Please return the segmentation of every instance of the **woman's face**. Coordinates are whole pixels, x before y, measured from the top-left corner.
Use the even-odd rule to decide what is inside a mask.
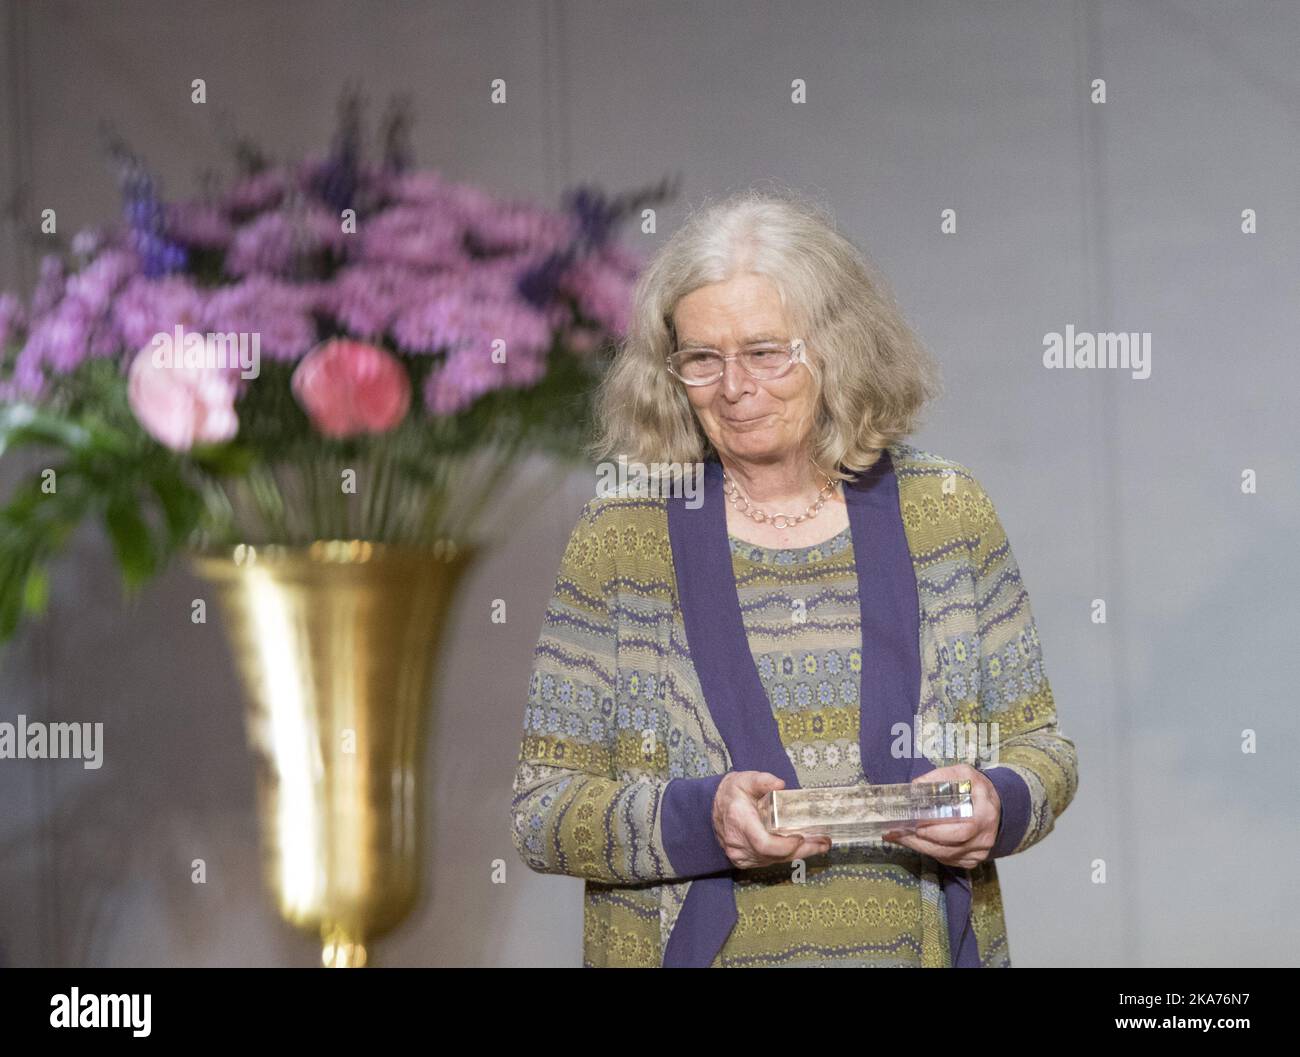
[[[706,386],[684,386],[697,417],[716,450],[729,461],[756,464],[769,463],[787,459],[800,450],[811,431],[815,408],[814,381],[806,365],[798,364],[781,379],[758,380],[749,375],[736,359],[726,362],[723,378]],[[775,285],[765,276],[746,274],[697,289],[678,302],[673,317],[679,347],[688,344],[705,345],[728,355],[760,338],[788,341],[801,335],[792,334]]]

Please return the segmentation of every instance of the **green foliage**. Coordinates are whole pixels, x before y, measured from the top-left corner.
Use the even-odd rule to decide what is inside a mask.
[[[431,534],[443,531],[442,516],[460,501],[476,511],[521,455],[544,453],[565,461],[579,454],[590,422],[591,400],[601,363],[578,357],[557,343],[549,352],[546,375],[531,388],[493,390],[455,416],[431,416],[422,409],[421,386],[435,360],[410,361],[415,392],[412,409],[400,426],[380,436],[332,440],[316,433],[290,391],[291,365],[269,360],[239,400],[240,433],[229,443],[199,445],[184,453],[171,452],[145,433],[130,410],[121,366],[110,360],[91,360],[55,381],[48,400],[40,405],[21,403],[0,407],[0,456],[22,449],[44,452],[51,461],[19,484],[0,509],[0,643],[12,638],[25,617],[40,617],[48,605],[49,567],[84,520],[100,522],[112,547],[126,594],[133,595],[180,551],[199,542],[234,541],[248,534],[247,524],[232,519],[233,501],[244,495],[252,502],[262,538],[285,532],[292,505],[279,493],[275,465],[297,466],[321,487],[309,514],[323,534],[336,525],[337,499],[326,494],[338,466],[381,464],[399,488],[424,489],[427,496],[422,524]],[[487,455],[487,467],[479,469],[477,497],[454,494],[449,469],[461,458]],[[374,512],[372,538],[384,539],[392,524],[382,510]]]
[[[138,428],[124,429],[113,422],[112,403],[107,401],[98,409],[85,408],[78,414],[20,403],[0,407],[0,455],[29,447],[52,455],[51,462],[20,482],[0,511],[0,642],[12,637],[24,616],[43,614],[48,598],[48,565],[68,543],[77,526],[89,517],[101,519],[115,553],[127,592],[137,591],[199,527],[204,509],[200,493],[187,478],[182,458],[151,442],[143,443]]]

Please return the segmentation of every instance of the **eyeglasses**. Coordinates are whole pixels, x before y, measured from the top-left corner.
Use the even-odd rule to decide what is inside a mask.
[[[762,380],[770,380],[782,377],[790,372],[796,364],[805,362],[805,343],[797,338],[787,343],[766,342],[748,346],[728,356],[710,348],[693,348],[678,350],[666,357],[669,371],[686,385],[699,386],[712,384],[724,376],[726,362],[736,359],[750,376]]]

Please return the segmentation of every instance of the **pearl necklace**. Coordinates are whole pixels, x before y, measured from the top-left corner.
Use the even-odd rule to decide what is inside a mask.
[[[806,508],[804,512],[796,515],[783,513],[769,514],[753,506],[743,495],[724,468],[723,473],[723,489],[733,506],[743,515],[758,523],[771,523],[777,530],[791,527],[816,516],[834,490],[835,485],[833,480],[823,473],[826,482],[815,501]]]

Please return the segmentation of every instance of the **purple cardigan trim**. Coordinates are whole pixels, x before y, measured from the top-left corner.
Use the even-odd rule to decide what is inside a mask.
[[[865,773],[872,782],[905,782],[935,768],[926,757],[894,758],[890,752],[895,724],[912,725],[920,688],[919,604],[914,569],[901,517],[897,481],[887,449],[870,469],[845,484],[845,495],[855,552],[863,633],[860,691],[860,746]],[[770,708],[753,707],[767,697],[749,649],[732,570],[720,465],[715,459],[705,464],[704,503],[689,509],[679,496],[668,501],[668,525],[678,592],[689,647],[710,715],[722,736],[735,769],[767,771],[783,779],[788,789],[799,785]],[[693,880],[664,952],[664,965],[672,967],[708,967],[738,920],[730,871]],[[718,862],[703,840],[704,785],[675,790],[676,779],[665,790],[661,826],[670,861],[690,867]],[[938,864],[956,967],[979,967],[979,956],[970,919],[971,886],[967,871]]]
[[[661,804],[661,828],[663,843],[673,869],[681,878],[722,872],[727,873],[733,868],[730,860],[717,840],[712,823],[712,807],[716,791],[725,774],[692,778],[677,778],[670,781],[664,791]]]
[[[1028,787],[1021,776],[1009,768],[996,766],[983,771],[993,784],[998,793],[1001,804],[1001,817],[996,841],[990,852],[990,859],[1010,855],[1020,843],[1029,825],[1031,813],[1031,799]]]

